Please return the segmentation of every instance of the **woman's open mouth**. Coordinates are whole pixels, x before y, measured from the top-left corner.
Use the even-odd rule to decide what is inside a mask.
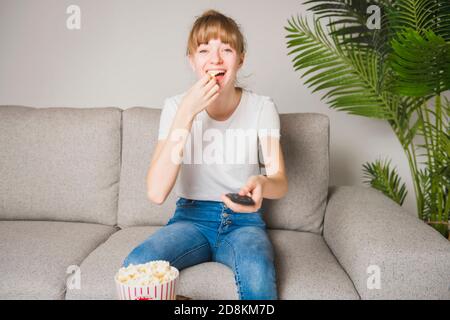
[[[223,78],[226,72],[225,70],[209,70],[208,72],[209,76],[210,74],[211,76],[216,78],[216,80],[221,81]]]

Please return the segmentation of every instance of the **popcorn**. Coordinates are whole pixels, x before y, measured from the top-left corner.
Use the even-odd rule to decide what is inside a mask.
[[[121,267],[115,276],[116,287],[118,298],[121,300],[176,300],[177,284],[179,275],[179,271],[174,267],[170,266],[169,262],[160,260],[156,261],[152,261],[144,264],[135,265],[131,264],[126,267]]]
[[[144,264],[136,265],[130,264],[129,266],[120,268],[115,278],[121,283],[129,286],[133,286],[137,285],[141,286],[150,285],[159,285],[174,280],[178,275],[178,270],[175,268],[170,266],[169,262],[161,260],[156,261],[152,261]]]

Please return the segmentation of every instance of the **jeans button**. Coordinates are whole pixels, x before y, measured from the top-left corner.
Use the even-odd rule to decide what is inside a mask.
[[[229,225],[233,222],[230,220],[229,220],[225,223],[228,225]]]
[[[223,217],[225,217],[225,218],[229,216],[229,214],[227,213],[223,213]]]

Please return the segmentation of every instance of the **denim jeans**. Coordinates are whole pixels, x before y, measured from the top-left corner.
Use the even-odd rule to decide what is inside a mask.
[[[240,299],[277,299],[276,275],[274,264],[274,254],[272,245],[266,232],[266,225],[262,217],[262,209],[252,213],[237,213],[233,211],[220,201],[209,201],[186,199],[181,197],[177,200],[175,213],[168,223],[131,251],[122,266],[141,264],[153,260],[165,260],[175,267],[180,270],[201,263],[211,261],[222,263],[233,270],[238,293]]]

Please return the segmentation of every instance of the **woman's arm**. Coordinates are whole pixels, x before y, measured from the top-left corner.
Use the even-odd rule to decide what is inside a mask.
[[[284,159],[279,138],[269,136],[260,138],[261,142],[261,148],[264,159],[266,171],[266,176],[260,175],[258,176],[263,186],[263,193],[261,197],[271,199],[279,199],[285,196],[288,190],[288,184],[287,177],[285,173],[285,168]]]
[[[176,181],[183,157],[184,148],[190,133],[195,116],[204,109],[218,97],[218,86],[216,83],[216,79],[208,74],[206,74],[189,89],[182,100],[173,120],[168,134],[166,139],[159,142],[154,153],[147,175],[147,188],[148,198],[153,202],[157,204],[162,204],[170,193]]]
[[[182,107],[177,112],[168,135],[167,139],[159,141],[155,150],[147,175],[147,188],[148,198],[153,202],[157,204],[162,204],[170,193],[176,181],[183,156],[183,151],[190,131],[192,126],[193,118],[190,114],[184,112]]]
[[[261,181],[263,185],[263,193],[262,197],[270,199],[278,199],[283,198],[286,194],[288,190],[288,185],[286,177],[284,174],[279,173],[270,177],[262,175],[257,176]]]
[[[288,183],[285,170],[284,160],[279,139],[278,137],[269,137],[261,138],[261,147],[265,162],[266,176],[262,175],[257,175],[249,177],[245,186],[243,186],[239,192],[240,195],[246,195],[251,197],[256,204],[252,206],[245,206],[232,202],[225,194],[221,195],[221,198],[224,203],[235,212],[256,212],[262,205],[263,198],[274,199],[278,199],[284,197],[288,191]]]

